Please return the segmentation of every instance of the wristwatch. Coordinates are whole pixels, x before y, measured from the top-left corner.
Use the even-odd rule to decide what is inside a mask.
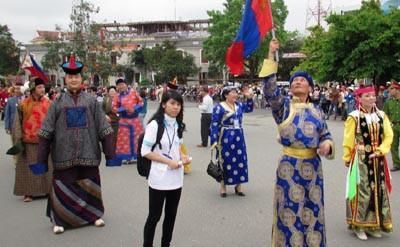
[[[179,167],[180,166],[184,165],[183,164],[183,163],[180,159],[178,162]]]

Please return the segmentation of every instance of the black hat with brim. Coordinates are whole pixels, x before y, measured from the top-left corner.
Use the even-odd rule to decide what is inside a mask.
[[[120,83],[126,83],[126,81],[122,78],[118,78],[116,81],[116,85],[118,85]]]
[[[76,66],[75,68],[71,67],[69,62],[67,62],[61,65],[61,66],[63,70],[66,74],[77,74],[81,73],[83,66],[83,64],[79,62],[76,62]]]
[[[72,53],[69,59],[69,60],[70,61],[64,62],[61,66],[62,68],[66,74],[77,74],[81,73],[83,66],[84,65],[80,62],[75,60],[75,57]]]
[[[45,85],[45,82],[43,81],[44,80],[38,77],[35,77],[34,79],[29,82],[29,90],[31,91],[35,89],[37,87],[35,86],[41,85]]]

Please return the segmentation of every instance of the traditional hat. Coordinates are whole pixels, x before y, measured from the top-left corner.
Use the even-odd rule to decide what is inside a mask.
[[[41,78],[37,77],[33,78],[29,83],[29,89],[30,91],[34,90],[36,86],[40,85],[44,85],[45,83]]]
[[[115,83],[116,83],[117,86],[119,83],[126,83],[125,79],[123,78],[118,78]]]
[[[375,88],[373,86],[369,86],[367,87],[362,87],[356,90],[355,92],[357,96],[361,96],[362,94],[369,93],[373,93],[371,92],[375,93]]]
[[[229,93],[230,91],[234,90],[239,91],[239,88],[237,84],[232,82],[227,82],[227,84],[226,82],[221,90],[221,98],[222,96],[223,100],[225,100],[225,96],[224,95]]]
[[[289,81],[290,87],[293,81],[296,77],[304,77],[308,82],[310,87],[314,88],[314,83],[312,77],[307,72],[303,71],[298,71],[294,73],[291,77]]]
[[[177,75],[172,81],[167,83],[167,87],[170,89],[176,90],[178,89],[177,80]]]
[[[393,87],[399,90],[400,90],[400,85],[397,81],[393,80],[391,80],[390,85],[390,87]]]
[[[74,54],[71,54],[68,62],[64,62],[61,66],[65,73],[68,74],[76,74],[80,73],[83,67],[83,64],[80,62],[78,60],[77,62]]]

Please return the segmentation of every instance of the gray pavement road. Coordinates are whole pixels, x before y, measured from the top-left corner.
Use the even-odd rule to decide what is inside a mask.
[[[190,153],[193,158],[192,173],[185,176],[184,186],[173,238],[173,246],[180,247],[255,247],[270,246],[270,238],[272,218],[272,202],[275,171],[281,147],[276,142],[277,130],[269,111],[258,110],[247,115],[244,122],[249,161],[250,182],[243,187],[247,196],[243,198],[233,195],[233,188],[228,188],[228,198],[221,199],[218,193],[218,184],[209,178],[205,171],[210,155],[208,149],[197,148],[196,144],[200,143],[200,115],[194,104],[188,103],[185,109],[185,121],[188,127],[184,137]],[[5,133],[2,121],[0,127],[0,247],[23,247],[27,246],[54,247],[119,247],[139,247],[142,240],[142,231],[147,212],[148,192],[146,181],[138,175],[134,165],[126,165],[119,168],[107,168],[103,165],[101,169],[103,195],[106,210],[104,218],[106,225],[103,229],[90,226],[67,231],[61,235],[54,235],[51,230],[51,224],[45,216],[46,200],[42,199],[27,203],[22,202],[21,198],[13,196],[14,171],[13,158],[4,154],[10,145],[9,137]],[[328,125],[336,142],[336,159],[332,161],[323,160],[325,181],[325,209],[327,228],[328,247],[384,246],[389,247],[400,246],[400,231],[397,223],[400,221],[400,172],[393,174],[394,191],[391,197],[391,201],[394,223],[394,232],[379,240],[373,239],[363,242],[359,241],[346,229],[344,196],[346,169],[340,159],[343,125],[343,121],[329,121]],[[154,245],[159,247],[161,222],[158,226]],[[156,105],[150,104],[150,114],[154,111]]]

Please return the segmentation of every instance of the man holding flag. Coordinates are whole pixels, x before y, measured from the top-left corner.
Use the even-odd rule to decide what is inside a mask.
[[[310,94],[314,86],[313,78],[306,72],[302,71],[295,72],[290,79],[290,91],[293,96],[292,98],[283,95],[276,83],[276,77],[278,65],[274,60],[274,55],[279,47],[279,43],[275,38],[270,43],[269,51],[259,75],[264,80],[264,95],[271,104],[272,114],[278,126],[279,136],[279,141],[283,148],[283,152],[277,168],[277,173],[275,188],[272,239],[272,246],[313,246],[326,247],[326,235],[324,213],[323,172],[320,156],[324,156],[328,159],[333,159],[334,153],[334,146],[331,135],[327,127],[322,110],[318,105],[310,102]]]

